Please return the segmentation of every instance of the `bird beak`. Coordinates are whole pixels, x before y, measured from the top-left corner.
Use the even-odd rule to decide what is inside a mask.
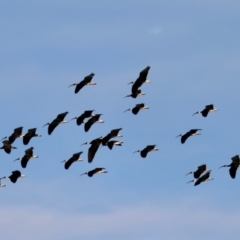
[[[223,166],[219,167],[219,169],[225,166],[224,164]]]
[[[8,137],[7,136],[1,139],[2,140],[9,138]]]
[[[132,153],[135,153],[139,151],[139,150],[136,151]]]
[[[192,116],[199,113],[200,112],[195,112]]]
[[[88,142],[86,142],[80,145],[80,146],[88,144]]]
[[[14,160],[14,162],[21,159],[18,158]]]
[[[79,176],[81,176],[87,174],[87,172],[84,173]]]
[[[47,123],[42,127],[46,127],[44,126],[49,125],[49,123]]]
[[[187,182],[187,184],[191,182],[194,182],[194,180],[190,180],[192,181]]]
[[[75,119],[77,119],[77,117],[75,117],[70,120],[71,121]]]
[[[177,136],[176,137],[176,138],[182,136],[182,134],[181,134]]]
[[[128,85],[131,84],[135,83],[134,82],[130,82],[129,84],[128,82]]]
[[[127,111],[130,111],[132,109],[128,109],[123,112],[123,113]]]
[[[71,86],[70,84],[68,88],[72,86],[75,86],[75,84],[71,84]]]
[[[192,173],[190,172],[185,175],[186,176],[190,174]]]
[[[66,162],[66,160],[62,160],[64,161],[61,161],[61,163]]]

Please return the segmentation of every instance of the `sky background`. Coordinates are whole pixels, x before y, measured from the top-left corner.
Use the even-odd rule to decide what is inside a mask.
[[[42,138],[33,138],[27,146],[22,144],[22,139],[18,139],[12,144],[18,148],[9,154],[0,151],[1,164],[0,175],[5,176],[17,169],[28,176],[14,184],[7,180],[2,180],[6,187],[0,189],[1,200],[0,237],[5,240],[30,240],[34,239],[69,240],[108,240],[205,239],[239,239],[240,229],[240,177],[238,172],[235,180],[230,178],[228,168],[217,169],[222,165],[231,163],[231,157],[240,154],[239,134],[240,130],[239,88],[240,64],[240,1],[196,0],[143,1],[131,0],[45,1],[22,0],[18,1],[0,1],[0,68],[1,84],[0,107],[1,111],[0,138],[11,134],[14,128],[23,126],[23,134],[30,128],[36,127]],[[95,124],[87,133],[73,121],[57,127],[50,137],[44,124],[51,121],[60,113],[69,111],[65,119],[69,120],[91,109],[102,114],[103,124]],[[87,161],[88,146],[81,144],[106,134],[113,128],[121,128],[123,147],[114,147],[111,152],[107,147],[100,147],[91,165]],[[143,84],[141,88],[146,95],[135,99],[123,97],[131,93],[131,87],[128,83],[137,79],[139,72],[147,66],[151,67],[148,76],[151,84]],[[188,172],[196,170],[200,164],[206,164],[214,180],[195,187],[187,182],[193,179],[192,175],[184,176]],[[78,94],[74,94],[74,88],[67,88],[70,84],[79,82],[91,72],[95,73],[93,80],[98,85],[84,87]],[[24,151],[32,145],[38,158],[30,161],[26,169],[22,169],[19,162],[13,160],[24,155]],[[184,145],[176,136],[193,128],[202,128],[201,135],[189,138]],[[74,163],[67,172],[61,162],[82,150],[83,162]],[[155,143],[160,151],[149,153],[146,159],[133,152]],[[204,118],[200,115],[191,116],[211,103],[220,110]],[[96,167],[105,167],[109,173],[90,177],[79,175]],[[142,111],[136,116],[130,112],[122,113],[126,109],[134,107],[138,103],[145,103],[151,109]]]

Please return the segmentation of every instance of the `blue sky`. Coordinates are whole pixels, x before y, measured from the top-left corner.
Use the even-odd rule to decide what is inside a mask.
[[[1,238],[5,240],[17,238],[21,240],[40,239],[63,240],[87,239],[91,240],[122,239],[126,240],[139,239],[202,239],[239,239],[240,225],[238,220],[240,212],[239,172],[234,180],[230,178],[227,168],[218,169],[221,165],[230,164],[232,157],[239,153],[239,97],[240,53],[239,42],[240,1],[207,0],[197,1],[153,1],[111,1],[107,0],[93,1],[24,1],[0,2],[1,35],[0,39],[1,109],[1,121],[0,130],[2,137],[11,134],[14,128],[23,126],[23,134],[30,128],[36,127],[42,138],[33,138],[26,147],[19,138],[12,144],[18,148],[10,154],[0,151],[1,163],[0,175],[4,176],[17,169],[28,176],[14,184],[7,180],[1,181],[8,186],[1,188]],[[103,124],[95,124],[87,133],[73,121],[57,127],[51,136],[47,136],[47,129],[42,126],[52,120],[60,113],[67,111],[66,121],[90,109],[102,114]],[[123,146],[110,149],[104,147],[100,148],[91,164],[87,162],[88,146],[79,146],[83,143],[106,134],[113,128],[122,128]],[[147,95],[135,99],[123,97],[131,93],[131,87],[128,83],[136,80],[140,71],[147,66],[151,67],[148,76],[152,83],[143,85],[141,89]],[[214,180],[195,187],[187,182],[194,178],[184,175],[204,163],[211,169]],[[80,81],[91,72],[95,73],[93,80],[98,85],[84,87],[78,94],[74,94],[74,88],[67,88],[71,84]],[[38,158],[30,161],[26,169],[22,169],[19,162],[12,161],[24,155],[24,151],[32,145]],[[66,171],[61,161],[82,150],[84,161],[73,165]],[[193,128],[202,128],[201,136],[189,138],[183,146],[176,136]],[[219,111],[205,118],[192,114],[212,102]],[[136,151],[150,144],[156,144],[160,151],[151,153],[144,160]],[[105,167],[109,173],[89,178],[80,174],[96,167]],[[151,108],[136,115],[123,111],[143,102]]]

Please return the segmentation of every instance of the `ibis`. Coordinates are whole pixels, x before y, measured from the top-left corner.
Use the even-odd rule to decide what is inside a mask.
[[[192,171],[186,174],[186,175],[193,174],[194,178],[198,179],[201,175],[202,174],[209,171],[207,170],[206,165],[207,164],[204,164],[197,167],[199,168],[194,172]]]
[[[92,82],[92,78],[93,78],[95,74],[93,73],[91,73],[91,74],[85,77],[81,82],[72,84],[68,87],[75,86],[76,86],[75,89],[75,94],[79,92],[84,86],[89,85],[96,85],[96,83]]]
[[[73,154],[71,158],[67,160],[61,161],[65,163],[65,166],[64,166],[66,170],[72,165],[72,163],[80,161],[82,161],[84,160],[80,158],[80,156],[83,152],[82,151],[74,154]]]
[[[87,111],[83,111],[85,112],[78,117],[73,117],[75,118],[71,119],[72,120],[76,119],[76,122],[78,126],[82,124],[83,122],[84,124],[84,119],[87,118],[88,118],[93,116],[92,112],[95,110],[85,110]]]
[[[202,176],[200,178],[189,181],[188,183],[192,182],[196,183],[193,185],[196,186],[203,182],[211,180],[213,180],[213,178],[210,178],[210,174],[211,170],[207,170],[209,171],[207,172]]]
[[[140,89],[135,92],[126,96],[125,95],[125,99],[127,97],[137,98],[139,96],[147,95],[144,93],[142,93]]]
[[[5,152],[9,154],[10,154],[12,149],[18,149],[16,147],[12,146],[10,142],[8,140],[4,140],[3,142],[2,140],[3,145],[0,149],[4,149]]]
[[[29,160],[33,158],[38,158],[38,156],[34,155],[33,154],[33,150],[34,148],[32,147],[30,148],[26,150],[25,149],[25,154],[22,158],[18,158],[13,161],[15,161],[20,160],[21,162],[21,166],[24,168],[26,168],[27,165]]]
[[[104,121],[100,119],[99,119],[102,114],[96,114],[90,118],[84,125],[84,128],[85,132],[88,132],[91,127],[94,123],[104,123]]]
[[[136,113],[137,115],[140,110],[148,109],[150,108],[143,103],[140,104],[136,104],[136,106],[134,108],[125,110],[124,112],[128,111],[132,111],[132,113],[136,115]]]
[[[154,147],[157,145],[147,145],[144,149],[135,151],[134,153],[139,152],[140,152],[140,154],[142,158],[145,158],[149,152],[154,151],[158,151],[159,149]]]
[[[65,113],[58,114],[56,118],[50,123],[46,123],[44,126],[48,125],[48,134],[51,135],[51,134],[54,130],[59,124],[67,123],[68,122],[64,120],[65,116],[69,113],[67,112],[63,112]]]
[[[40,134],[36,134],[36,128],[30,128],[32,129],[28,129],[28,131],[23,137],[23,144],[26,145],[28,144],[32,137],[41,137],[41,136]]]
[[[22,133],[22,131],[23,127],[17,127],[19,128],[15,128],[13,133],[9,136],[4,137],[3,139],[8,139],[9,142],[12,143],[14,142],[16,138],[20,138],[24,136]]]
[[[91,177],[95,174],[106,173],[108,172],[104,169],[106,168],[96,168],[92,170],[84,173],[79,176],[81,176],[86,174],[87,175],[90,177]]]
[[[20,174],[22,173],[18,170],[12,171],[12,174],[9,176],[5,176],[1,178],[0,179],[0,180],[5,178],[9,178],[12,183],[16,183],[19,177],[20,178],[26,177],[26,175]]]
[[[188,138],[188,137],[193,136],[200,135],[200,133],[198,131],[203,129],[191,129],[191,130],[184,134],[181,134],[176,137],[181,137],[181,143],[184,144],[185,142]]]
[[[118,137],[122,137],[122,135],[118,134],[121,129],[122,131],[122,128],[117,128],[119,129],[114,129],[109,132],[111,133],[109,133],[104,137],[103,137],[102,141],[102,145],[105,146],[106,146],[108,141],[112,138]]]
[[[123,142],[119,141],[117,141],[111,140],[113,141],[108,141],[107,144],[108,147],[111,151],[114,145],[117,146],[122,146]]]
[[[208,113],[211,112],[217,111],[219,109],[214,108],[214,105],[212,104],[208,105],[206,105],[204,109],[202,111],[198,111],[193,114],[193,115],[198,114],[202,114],[203,117],[207,117]]]
[[[239,155],[237,155],[231,158],[232,162],[232,163],[228,165],[224,165],[219,168],[226,167],[230,167],[229,171],[230,175],[233,179],[236,177],[236,173],[240,163]]]

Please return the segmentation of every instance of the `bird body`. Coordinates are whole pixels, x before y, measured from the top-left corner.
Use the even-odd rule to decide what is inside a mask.
[[[204,109],[202,111],[198,111],[193,114],[193,115],[198,114],[202,114],[203,117],[207,117],[208,113],[211,112],[217,111],[219,109],[215,109],[213,104],[208,104],[210,105],[206,105]]]
[[[118,134],[121,129],[122,131],[122,128],[120,128],[116,129],[111,130],[111,132],[104,137],[103,137],[102,141],[102,145],[105,146],[106,146],[108,141],[112,138],[118,137],[122,137],[122,135]]]
[[[132,111],[132,112],[134,115],[139,114],[137,113],[141,110],[148,109],[150,108],[143,103],[140,104],[136,104],[136,106],[134,108],[125,110],[124,112],[128,111]]]
[[[91,81],[95,74],[93,73],[91,73],[91,74],[85,77],[81,82],[72,84],[68,87],[72,86],[76,86],[75,89],[75,94],[79,92],[84,86],[89,85],[95,85],[97,84]]]
[[[26,168],[28,161],[33,158],[38,158],[38,156],[33,155],[33,150],[34,148],[32,147],[30,148],[26,150],[25,149],[25,154],[22,158],[18,158],[15,160],[13,161],[20,160],[21,162],[21,166],[24,168]]]
[[[2,139],[8,139],[9,143],[11,144],[17,139],[15,138],[20,138],[24,136],[22,133],[22,131],[23,127],[17,127],[19,128],[15,128],[13,133],[8,137],[9,136],[7,136]]]
[[[79,176],[81,176],[86,174],[87,175],[90,177],[91,177],[95,174],[106,173],[108,172],[104,169],[106,168],[96,168],[92,170],[84,173]]]
[[[139,152],[140,152],[141,157],[144,158],[146,157],[149,152],[153,151],[157,151],[160,150],[154,147],[157,145],[147,145],[144,149],[135,151],[134,153]]]
[[[28,129],[28,131],[23,137],[23,144],[26,145],[28,144],[32,137],[41,137],[41,136],[40,134],[36,134],[36,128],[31,128],[33,129]]]
[[[196,183],[193,185],[196,186],[203,182],[211,180],[213,180],[213,178],[210,178],[210,174],[211,170],[207,170],[209,171],[207,172],[202,176],[200,178],[196,179],[193,180],[188,182],[188,183],[192,182]]]
[[[185,142],[188,138],[188,137],[193,136],[200,135],[200,133],[196,132],[203,129],[191,129],[191,130],[184,134],[181,134],[176,137],[181,137],[181,143],[184,144]]]
[[[1,142],[3,143],[3,145],[0,149],[4,149],[5,152],[9,154],[10,154],[12,149],[18,149],[16,147],[12,146],[10,142],[8,141],[10,140],[5,140]]]
[[[120,141],[116,141],[112,140],[113,141],[109,141],[108,140],[107,145],[111,151],[114,145],[117,146],[122,146],[122,143],[124,143]]]
[[[125,96],[125,98],[127,97],[138,98],[136,97],[146,95],[144,92],[143,94],[139,88],[138,90],[137,90],[133,93],[129,95]]]
[[[187,174],[185,175],[192,174],[193,174],[194,178],[198,179],[201,175],[202,173],[207,172],[208,172],[207,167],[206,169],[206,164],[202,164],[204,165],[198,166],[198,169],[194,172],[190,172]]]
[[[102,114],[96,114],[90,118],[84,125],[84,128],[85,132],[88,132],[91,127],[94,123],[104,123],[104,121],[100,119],[99,119]]]
[[[229,172],[230,176],[234,179],[236,177],[236,173],[240,163],[239,155],[237,155],[231,158],[232,162],[232,163],[228,165],[224,165],[219,168],[226,167],[230,167]]]
[[[65,162],[65,169],[67,170],[72,164],[73,163],[79,161],[83,161],[80,157],[80,156],[82,153],[83,152],[79,152],[74,154],[73,154],[71,158],[67,160],[61,161],[64,162]]]
[[[12,171],[12,174],[9,176],[7,176],[0,178],[0,180],[5,178],[9,178],[12,183],[16,183],[19,177],[20,178],[27,177],[25,175],[21,174],[21,172],[17,170],[16,171]]]
[[[76,122],[78,126],[82,124],[83,122],[84,124],[84,119],[87,118],[94,116],[92,113],[94,110],[86,110],[85,112],[78,117],[76,117],[70,120],[76,119]]]

